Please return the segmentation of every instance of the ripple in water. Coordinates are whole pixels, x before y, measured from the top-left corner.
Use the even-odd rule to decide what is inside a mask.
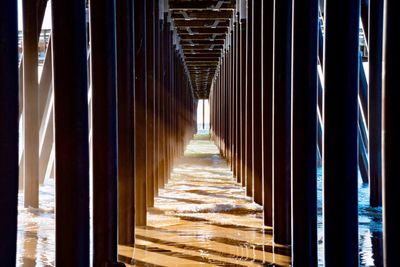
[[[364,184],[359,177],[358,197],[359,209],[359,249],[360,261],[359,266],[366,266],[364,267],[374,266],[378,267],[383,266],[383,258],[382,251],[383,253],[382,234],[382,208],[372,208],[369,204],[369,188],[368,184]],[[322,193],[323,184],[322,177],[322,169],[319,167],[318,172],[317,186],[318,190],[318,247],[318,262],[319,266],[324,266],[324,249],[323,238]]]

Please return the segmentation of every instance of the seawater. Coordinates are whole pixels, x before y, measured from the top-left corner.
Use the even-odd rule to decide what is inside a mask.
[[[359,242],[359,260],[360,258],[359,266],[374,266],[378,267],[383,266],[383,260],[382,229],[382,207],[374,208],[370,207],[369,202],[369,184],[363,183],[361,178],[359,175],[358,182],[358,198]],[[319,266],[324,266],[324,247],[323,226],[322,201],[323,195],[322,191],[323,187],[322,168],[318,168],[317,187],[318,227],[318,260]]]

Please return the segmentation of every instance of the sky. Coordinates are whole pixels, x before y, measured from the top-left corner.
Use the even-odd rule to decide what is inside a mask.
[[[202,124],[203,122],[203,102],[204,100],[199,100],[197,112],[197,122],[198,124]],[[208,100],[205,100],[205,120],[205,124],[209,124],[210,120],[210,112]]]
[[[47,6],[42,29],[51,29],[51,0],[49,0],[47,4]],[[22,0],[18,0],[18,26],[19,30],[22,30]]]

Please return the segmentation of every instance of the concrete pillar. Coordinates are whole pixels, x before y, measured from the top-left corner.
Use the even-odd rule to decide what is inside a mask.
[[[0,221],[0,254],[1,264],[5,266],[15,266],[16,264],[18,196],[19,156],[18,142],[19,140],[19,120],[18,93],[19,89],[18,84],[18,33],[17,2],[12,0],[2,1],[2,7],[0,10],[0,72],[0,118],[0,208],[5,215]]]

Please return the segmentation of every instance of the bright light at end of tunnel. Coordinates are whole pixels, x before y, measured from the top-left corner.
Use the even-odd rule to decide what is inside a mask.
[[[207,130],[209,129],[210,119],[210,111],[208,98],[204,100],[200,100],[198,101],[197,114],[197,120],[198,130]],[[203,129],[203,101],[204,103],[204,119],[205,129]]]

